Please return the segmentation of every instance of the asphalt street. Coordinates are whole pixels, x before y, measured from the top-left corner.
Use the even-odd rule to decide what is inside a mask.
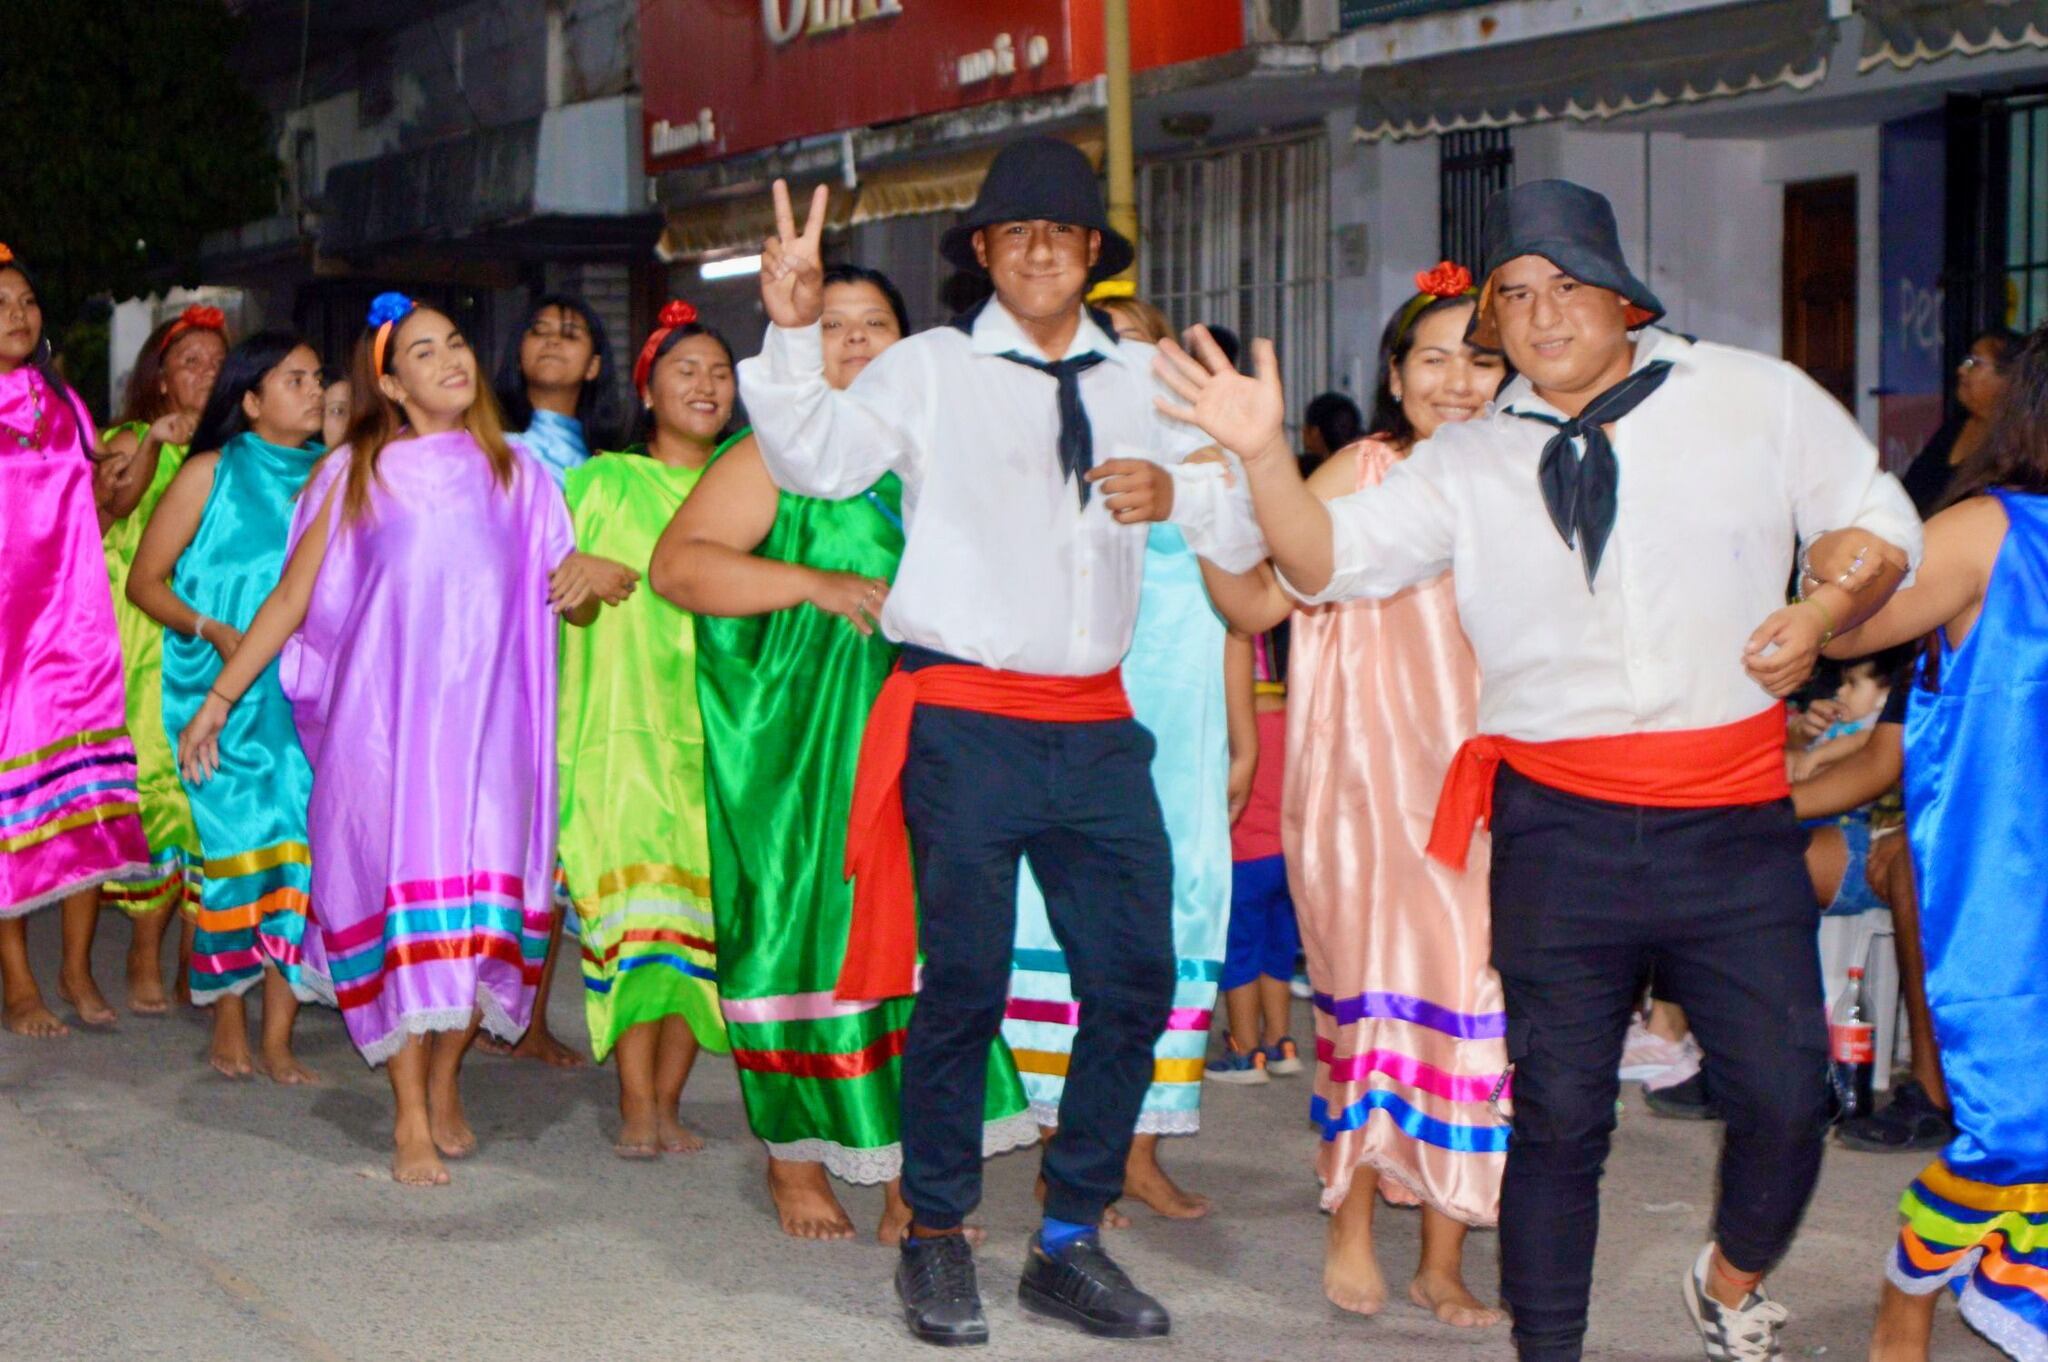
[[[831,1245],[790,1242],[776,1229],[728,1061],[705,1057],[685,1094],[684,1119],[710,1140],[705,1151],[645,1165],[612,1157],[615,1085],[608,1069],[561,1072],[477,1054],[466,1071],[467,1103],[482,1146],[445,1189],[402,1190],[386,1176],[389,1099],[383,1076],[362,1066],[333,1013],[307,1008],[300,1024],[301,1054],[326,1080],[316,1089],[223,1080],[206,1067],[203,1017],[122,1018],[117,1030],[38,1042],[0,1035],[0,1359],[372,1362],[406,1359],[873,1359],[924,1355],[900,1329],[889,1285],[893,1254],[870,1240]],[[1324,1303],[1306,1078],[1207,1092],[1202,1134],[1167,1144],[1168,1168],[1216,1204],[1207,1221],[1173,1224],[1135,1208],[1133,1229],[1111,1235],[1113,1252],[1174,1311],[1174,1337],[1157,1344],[1102,1344],[1020,1313],[1014,1298],[1015,1271],[1033,1220],[1033,1154],[1003,1156],[988,1168],[981,1272],[995,1338],[981,1358],[1063,1360],[1159,1355],[1230,1362],[1511,1358],[1505,1330],[1456,1334],[1401,1298],[1372,1321],[1345,1315]],[[1612,1359],[1696,1359],[1678,1283],[1706,1234],[1718,1127],[1653,1119],[1630,1097],[1608,1174],[1589,1357]],[[1899,1195],[1918,1159],[1830,1150],[1823,1185],[1795,1249],[1771,1286],[1792,1311],[1788,1357],[1860,1358]],[[1381,1209],[1381,1257],[1391,1279],[1402,1284],[1418,1245],[1415,1214]],[[1944,1305],[1933,1356],[1945,1362],[1996,1358]],[[558,1034],[580,1045],[584,1033],[572,966],[550,1012]],[[97,952],[102,985],[118,985],[127,928],[109,913]],[[41,978],[54,979],[56,916],[42,913],[30,927]],[[1470,1276],[1487,1296],[1497,1273],[1494,1238],[1473,1237]],[[847,1206],[871,1231],[880,1194],[854,1188]]]

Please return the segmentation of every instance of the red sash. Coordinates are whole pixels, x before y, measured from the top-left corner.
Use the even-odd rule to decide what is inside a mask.
[[[844,874],[854,880],[854,902],[846,952],[834,996],[849,1001],[902,996],[914,991],[917,944],[916,906],[908,837],[902,806],[901,781],[915,709],[926,705],[1049,722],[1100,722],[1134,717],[1117,670],[1086,677],[1041,676],[962,664],[939,664],[912,671],[899,669],[890,675],[871,708],[861,746],[849,822]]]
[[[1713,728],[1534,742],[1482,734],[1466,741],[1456,753],[1440,793],[1427,854],[1454,869],[1464,869],[1474,827],[1490,825],[1496,770],[1502,761],[1528,779],[1581,797],[1648,807],[1701,808],[1764,803],[1790,795],[1784,760],[1787,719],[1781,703],[1749,718]]]

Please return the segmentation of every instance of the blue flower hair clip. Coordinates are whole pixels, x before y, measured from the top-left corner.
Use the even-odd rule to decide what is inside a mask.
[[[419,305],[415,300],[402,293],[392,291],[377,295],[371,303],[367,318],[368,326],[379,327],[393,323],[407,315]]]

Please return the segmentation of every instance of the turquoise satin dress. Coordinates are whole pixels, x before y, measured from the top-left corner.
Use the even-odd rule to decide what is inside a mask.
[[[2015,1358],[2048,1357],[2048,1029],[2041,1024],[2048,1011],[2048,821],[2038,800],[2048,780],[2048,496],[1996,491],[2009,523],[1975,625],[1960,646],[1941,649],[1935,690],[1913,682],[1904,737],[1909,837],[1919,878],[1926,989],[1958,1135],[1902,1198],[1905,1223],[1889,1269],[1892,1282],[1911,1294],[1951,1287],[1968,1322]]]
[[[1229,744],[1224,671],[1225,626],[1208,599],[1197,558],[1177,527],[1160,523],[1149,530],[1137,622],[1121,673],[1136,718],[1156,739],[1151,772],[1173,853],[1173,935],[1177,980],[1173,1009],[1155,1049],[1154,1074],[1135,1130],[1141,1134],[1192,1134],[1199,1129],[1199,1107],[1208,1036],[1225,952],[1231,887],[1230,823],[1228,813]],[[1079,1018],[1063,952],[1052,932],[1043,899],[1027,864],[1020,868],[1017,936],[1010,996],[1002,1029],[1040,1125],[1055,1125]]]
[[[196,1004],[245,991],[260,980],[265,966],[275,967],[303,1001],[335,1001],[318,935],[307,930],[312,880],[306,821],[313,780],[273,661],[233,707],[219,741],[220,769],[204,783],[194,784],[181,773],[204,850],[207,877],[203,885],[191,969],[192,991]],[[322,450],[279,446],[244,432],[221,449],[198,529],[176,565],[172,585],[177,595],[201,614],[245,632],[283,572],[293,508]],[[221,656],[211,644],[166,629],[163,648],[163,718],[172,744],[197,711],[223,667]]]
[[[558,488],[565,488],[567,473],[589,461],[591,454],[581,422],[575,418],[536,408],[527,431],[509,437],[524,448],[547,472]]]

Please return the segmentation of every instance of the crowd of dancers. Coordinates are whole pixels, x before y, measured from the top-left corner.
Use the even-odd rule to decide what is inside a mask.
[[[571,1064],[544,1017],[559,950],[575,951],[593,1052],[619,1079],[618,1157],[649,1160],[699,1147],[677,1107],[700,1050],[731,1055],[783,1229],[806,1239],[854,1236],[832,1180],[888,1187],[881,1224],[908,1328],[936,1344],[986,1340],[970,1226],[986,1157],[1042,1145],[1044,1213],[1018,1287],[1025,1306],[1116,1338],[1166,1334],[1170,1316],[1101,1246],[1125,1196],[1176,1218],[1208,1210],[1161,1166],[1161,1139],[1197,1131],[1204,1074],[1236,1082],[1297,1062],[1285,1015],[1297,920],[1316,1014],[1314,1103],[1331,1301],[1371,1315],[1389,1294],[1372,1241],[1375,1198],[1422,1207],[1412,1299],[1457,1327],[1501,1319],[1462,1264],[1469,1229],[1500,1226],[1503,1300],[1523,1359],[1579,1357],[1622,1042],[1646,981],[1685,1011],[1727,1122],[1715,1232],[1682,1288],[1708,1358],[1778,1358],[1786,1312],[1762,1290],[1814,1190],[1828,1114],[1814,895],[1788,793],[1784,705],[1817,662],[1931,638],[1904,713],[1904,765],[1931,1012],[1958,1138],[1909,1191],[1872,1355],[1923,1358],[1938,1287],[2016,1358],[2048,1350],[2048,1137],[2031,1094],[2048,1047],[2019,1015],[2040,992],[2039,821],[2012,790],[2035,775],[2048,624],[2048,337],[2010,355],[2011,397],[1927,528],[1841,406],[1785,363],[1676,335],[1622,257],[1605,200],[1562,181],[1519,186],[1492,205],[1483,273],[1440,264],[1387,321],[1369,427],[1304,478],[1266,342],[1242,370],[1203,327],[1185,333],[1109,279],[1130,264],[1084,158],[1061,142],[1011,145],[941,252],[992,295],[948,325],[915,335],[889,278],[822,258],[820,204],[801,227],[781,185],[761,280],[769,334],[751,359],[675,301],[625,366],[581,298],[539,298],[491,382],[455,319],[396,293],[376,298],[344,370],[284,331],[230,338],[220,312],[190,307],[144,341],[115,424],[101,431],[60,372],[24,260],[0,260],[0,978],[10,1032],[64,1033],[29,967],[27,914],[60,907],[59,996],[87,1026],[113,1021],[89,957],[102,903],[129,917],[126,1006],[167,1012],[162,943],[179,935],[179,998],[214,1011],[209,1063],[227,1077],[317,1082],[291,1049],[300,1006],[338,1007],[355,1047],[393,1086],[395,1180],[431,1187],[476,1146],[460,1087],[473,1042]],[[1232,1025],[1207,1064],[1220,985]]]

